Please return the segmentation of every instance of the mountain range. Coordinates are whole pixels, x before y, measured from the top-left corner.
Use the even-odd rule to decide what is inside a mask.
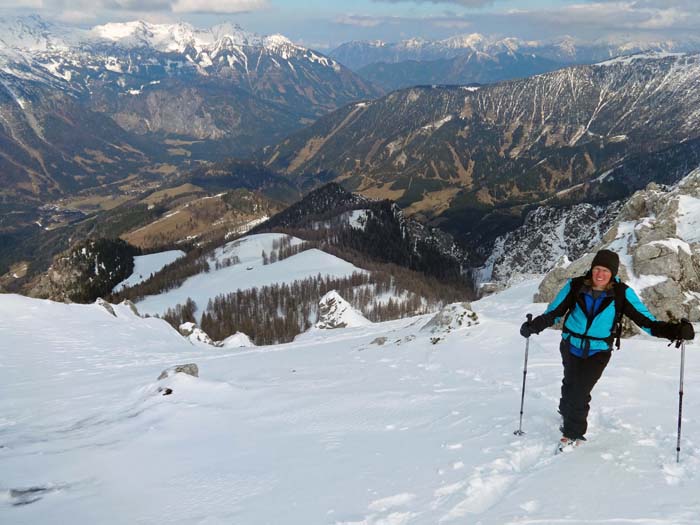
[[[214,161],[233,156],[245,156],[262,146],[273,143],[321,115],[354,100],[374,97],[381,92],[335,61],[312,50],[297,46],[281,35],[262,37],[246,32],[237,26],[222,25],[201,31],[186,24],[162,25],[137,22],[110,24],[85,30],[62,27],[36,17],[0,19],[0,178],[3,211],[16,218],[25,213],[27,224],[36,218],[29,212],[38,204],[85,189],[108,185],[138,175],[141,180],[154,180],[202,161]]]
[[[626,56],[642,52],[662,53],[700,51],[700,39],[669,40],[661,41],[631,39],[623,36],[590,42],[583,41],[568,37],[552,41],[529,41],[511,37],[501,38],[474,33],[436,41],[413,39],[392,43],[377,41],[357,41],[343,44],[331,52],[331,56],[356,71],[364,78],[389,91],[418,85],[435,84],[457,84],[468,85],[480,83],[490,83],[527,77],[559,69],[571,65],[594,63],[621,56]]]
[[[400,90],[374,101],[352,104],[327,116],[263,153],[267,166],[299,180],[336,179],[349,188],[369,196],[395,199],[410,214],[417,214],[450,231],[475,250],[521,223],[529,206],[545,203],[608,201],[621,198],[651,181],[673,182],[691,170],[698,154],[700,54],[641,54],[592,65],[576,66],[529,78],[480,87],[428,86]]]
[[[475,51],[452,58],[426,61],[407,60],[395,63],[380,62],[367,65],[358,70],[358,74],[388,91],[419,85],[451,84],[471,86],[527,77],[560,69],[563,65],[558,62],[532,54],[504,52],[491,55]]]
[[[382,63],[388,64],[409,61],[418,61],[425,62],[450,59],[475,53],[492,57],[502,53],[526,55],[532,55],[561,64],[578,64],[598,62],[619,56],[635,54],[641,52],[688,52],[700,50],[700,39],[668,40],[641,40],[621,35],[617,37],[590,41],[585,41],[569,37],[565,37],[551,41],[525,40],[513,37],[499,37],[489,36],[477,33],[454,36],[443,40],[429,40],[414,38],[398,42],[370,41],[353,41],[342,44],[331,51],[329,55],[351,69],[358,71],[371,64]]]

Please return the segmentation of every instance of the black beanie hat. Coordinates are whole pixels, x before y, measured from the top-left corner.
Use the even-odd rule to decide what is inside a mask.
[[[597,252],[591,264],[591,269],[596,266],[600,266],[604,267],[608,269],[612,272],[612,277],[615,277],[617,275],[619,267],[619,258],[617,254],[610,250],[604,249]]]

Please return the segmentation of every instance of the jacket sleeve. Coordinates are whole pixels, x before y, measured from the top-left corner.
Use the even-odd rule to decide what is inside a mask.
[[[625,301],[623,311],[624,315],[631,319],[636,324],[646,332],[652,336],[673,339],[672,329],[673,324],[657,320],[649,311],[636,294],[630,287],[627,287],[625,294]]]
[[[566,300],[571,290],[571,279],[569,279],[549,305],[543,314],[534,318],[531,323],[534,333],[538,333],[548,327],[553,325],[563,316],[567,313],[568,307]]]

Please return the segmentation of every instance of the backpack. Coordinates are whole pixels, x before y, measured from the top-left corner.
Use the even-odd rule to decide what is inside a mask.
[[[564,319],[562,331],[584,340],[601,340],[606,341],[611,347],[614,340],[615,348],[619,350],[622,330],[622,321],[626,290],[628,286],[622,282],[614,281],[613,288],[614,293],[613,297],[615,308],[615,315],[611,335],[607,338],[598,338],[573,332],[566,328],[566,321],[576,305],[577,299],[586,278],[590,277],[590,271],[586,274],[572,279],[570,285],[570,292],[564,300],[567,312]]]

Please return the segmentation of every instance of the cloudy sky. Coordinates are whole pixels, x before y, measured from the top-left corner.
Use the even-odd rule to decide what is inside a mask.
[[[225,21],[237,22],[245,29],[263,34],[281,33],[304,45],[325,49],[350,40],[378,39],[392,41],[416,37],[433,39],[474,32],[532,39],[549,39],[567,35],[588,40],[609,37],[628,37],[644,39],[700,37],[700,0],[355,0],[351,2],[331,0],[0,0],[0,15],[37,13],[49,19],[84,26],[107,22],[140,19],[156,22],[186,21],[198,26],[208,26]]]

